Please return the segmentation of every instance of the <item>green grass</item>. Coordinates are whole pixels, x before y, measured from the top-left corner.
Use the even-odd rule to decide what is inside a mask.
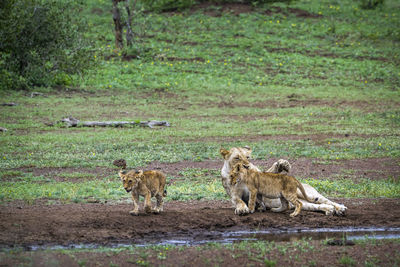
[[[53,182],[48,180],[36,179],[14,182],[2,182],[0,189],[0,203],[16,200],[23,200],[30,203],[37,199],[58,200],[65,202],[84,202],[90,199],[95,199],[101,201],[130,201],[130,195],[125,192],[120,181],[116,178],[109,178],[111,179],[85,181],[81,182]],[[312,186],[322,194],[336,197],[357,198],[372,198],[379,197],[400,198],[400,184],[398,180],[391,179],[383,180],[377,180],[363,179],[358,182],[344,179],[338,180],[328,180],[302,179],[300,180]],[[205,176],[200,179],[193,180],[177,180],[167,187],[168,194],[165,200],[178,200],[182,201],[191,200],[228,200],[227,196],[219,178],[215,177],[211,180]]]
[[[245,261],[250,264],[270,266],[283,266],[296,264],[298,265],[317,266],[326,264],[325,258],[317,257],[323,255],[328,255],[330,259],[334,259],[333,266],[352,266],[359,265],[365,258],[365,266],[379,266],[383,264],[390,266],[398,264],[398,254],[388,258],[384,253],[377,252],[376,246],[389,248],[397,247],[400,239],[382,240],[369,239],[356,242],[356,246],[352,246],[345,249],[328,246],[325,241],[320,241],[309,239],[303,239],[298,241],[288,242],[252,241],[244,241],[228,244],[223,244],[212,242],[197,246],[157,245],[142,247],[131,246],[119,248],[100,247],[95,249],[63,249],[31,251],[24,251],[20,249],[14,249],[0,252],[0,259],[4,262],[11,262],[15,265],[19,264],[30,265],[45,257],[48,262],[56,264],[71,262],[83,266],[89,263],[94,263],[100,266],[113,266],[116,262],[118,265],[135,264],[141,266],[180,264],[180,259],[184,265],[187,255],[193,255],[196,265],[202,260],[210,265],[217,265],[222,264],[224,259],[231,262]],[[318,255],[310,261],[310,255]],[[211,253],[214,257],[205,257]]]
[[[73,84],[68,89],[34,88],[47,96],[30,98],[30,93],[25,91],[0,91],[2,102],[17,102],[15,107],[0,106],[0,126],[8,129],[0,138],[1,200],[48,198],[49,193],[62,192],[55,198],[79,201],[92,194],[101,199],[114,199],[123,198],[116,180],[107,185],[107,178],[81,173],[80,168],[112,167],[113,159],[124,158],[130,167],[144,166],[153,161],[167,162],[220,160],[219,148],[241,145],[251,145],[254,159],[281,158],[307,158],[333,165],[336,160],[376,158],[400,159],[400,70],[400,9],[396,0],[386,0],[384,7],[374,10],[362,10],[351,0],[335,1],[297,0],[290,4],[276,3],[258,6],[251,12],[238,15],[222,13],[214,18],[202,11],[173,13],[140,13],[135,16],[135,46],[121,51],[115,49],[109,1],[88,0],[80,15],[86,17],[89,26],[86,36],[96,44],[98,68],[91,70],[86,77],[72,77]],[[169,199],[224,199],[224,194],[217,178],[219,174],[200,170],[183,170],[170,190]],[[362,181],[357,185],[344,180],[339,183],[334,181],[311,182],[323,193],[336,196],[357,197],[356,190],[351,190],[352,186],[363,192],[360,196],[399,196],[397,182]],[[67,128],[56,122],[68,115],[84,121],[139,120],[168,120],[172,127],[152,130],[135,126],[122,128]],[[59,187],[51,177],[33,176],[25,168],[68,167],[77,168],[76,174],[57,174],[64,180],[79,180],[74,183],[62,182]],[[91,179],[100,179],[100,188],[93,192]],[[11,180],[19,189],[13,193],[7,193]],[[129,61],[122,60],[123,54],[141,56]],[[81,197],[77,197],[75,186],[86,188]],[[301,9],[308,17],[296,15]],[[32,186],[33,193],[21,188]],[[109,192],[103,185],[113,187]]]
[[[342,257],[337,261],[342,265],[347,266],[354,266],[356,265],[356,261],[351,257],[347,256],[344,256]]]
[[[331,181],[329,180],[303,179],[302,182],[306,183],[314,187],[317,191],[322,192],[326,195],[341,197],[354,198],[362,197],[369,198],[381,197],[400,198],[400,182],[398,181],[389,179],[385,180],[378,180],[362,179],[358,182],[353,182],[353,181],[344,179]]]

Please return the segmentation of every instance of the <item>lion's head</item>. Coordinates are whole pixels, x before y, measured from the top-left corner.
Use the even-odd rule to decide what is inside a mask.
[[[231,169],[230,174],[230,181],[232,186],[236,185],[236,184],[241,182],[245,175],[247,175],[247,173],[248,167],[241,162],[239,162]]]
[[[238,165],[239,161],[243,166],[247,167],[251,166],[249,160],[251,155],[252,149],[246,146],[244,147],[234,147],[229,150],[229,151],[223,148],[220,149],[220,153],[225,160],[229,162],[229,166],[231,170],[237,163]]]
[[[136,171],[131,171],[127,172],[127,171],[122,170],[120,171],[119,172],[119,176],[121,179],[123,183],[124,189],[128,192],[129,192],[136,188],[141,180],[141,179],[143,176],[143,172],[142,170]]]

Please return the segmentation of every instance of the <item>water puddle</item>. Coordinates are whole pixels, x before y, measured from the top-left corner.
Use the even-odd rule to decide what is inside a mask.
[[[205,244],[211,242],[215,242],[223,244],[228,244],[243,241],[263,241],[286,242],[298,241],[303,239],[322,240],[332,239],[347,240],[386,239],[400,239],[400,228],[320,228],[316,229],[295,229],[279,230],[275,229],[265,230],[247,230],[237,231],[215,232],[202,232],[197,234],[185,236],[163,238],[163,240],[151,240],[138,242],[129,242],[129,241],[104,245],[98,244],[72,244],[67,246],[59,245],[50,245],[28,246],[23,248],[26,250],[36,250],[49,249],[53,250],[62,249],[93,249],[102,247],[119,248],[134,246],[142,247],[154,245],[181,245],[192,246]]]

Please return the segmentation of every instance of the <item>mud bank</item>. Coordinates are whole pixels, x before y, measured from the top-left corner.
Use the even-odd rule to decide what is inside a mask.
[[[139,244],[152,242],[157,243],[170,239],[183,239],[202,240],[207,239],[207,233],[212,232],[226,233],[245,230],[290,231],[324,228],[369,228],[373,227],[388,228],[400,228],[400,199],[334,199],[338,202],[344,204],[349,208],[346,216],[326,216],[322,213],[302,211],[299,216],[293,218],[289,217],[289,211],[281,214],[269,212],[259,212],[251,215],[243,216],[234,215],[233,210],[229,201],[205,201],[171,202],[166,203],[164,212],[158,215],[149,215],[142,213],[138,216],[131,216],[128,212],[131,208],[131,204],[121,204],[115,205],[94,203],[90,204],[36,205],[22,204],[13,204],[2,206],[0,210],[0,245],[4,247],[42,245],[98,244],[105,245],[120,243]]]

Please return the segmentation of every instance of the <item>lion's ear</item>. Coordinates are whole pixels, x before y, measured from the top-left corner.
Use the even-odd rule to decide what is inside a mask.
[[[126,173],[126,171],[122,170],[120,170],[118,174],[121,179],[123,179],[123,175],[127,174]]]
[[[223,148],[220,148],[220,153],[224,159],[227,159],[227,156],[231,153],[229,151]]]
[[[245,149],[247,153],[247,155],[250,155],[252,153],[252,149],[248,146],[244,146],[243,149]]]
[[[142,176],[143,174],[143,170],[140,170],[137,172],[139,176]]]

